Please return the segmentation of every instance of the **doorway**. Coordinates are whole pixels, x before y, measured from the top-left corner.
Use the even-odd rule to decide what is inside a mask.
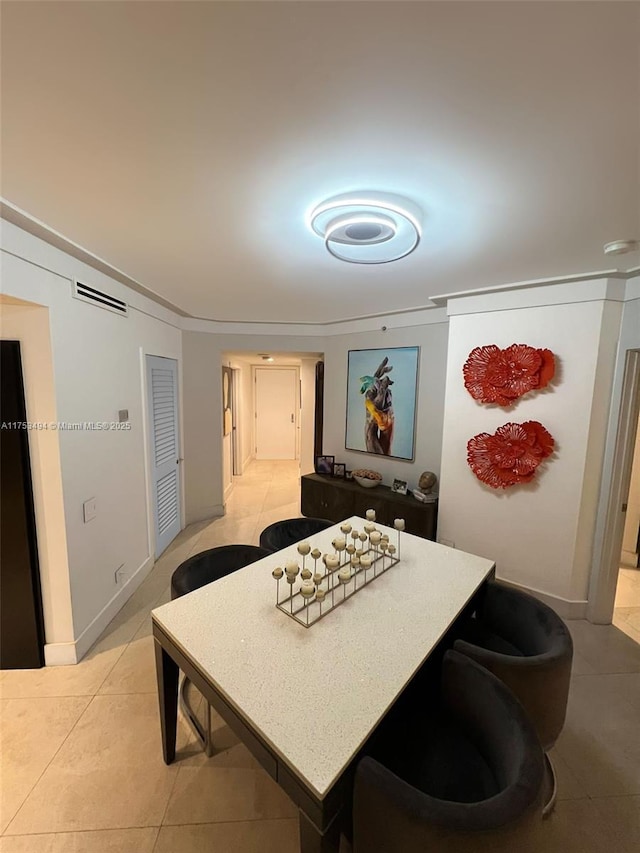
[[[255,454],[257,460],[292,460],[298,457],[297,441],[299,396],[299,371],[296,367],[268,368],[255,367]]]
[[[0,432],[0,585],[2,594],[0,600],[0,669],[21,669],[38,668],[44,666],[44,628],[35,515],[33,496],[28,431],[21,426],[27,423],[20,341],[2,340],[0,344],[0,393],[3,427]]]
[[[628,494],[623,504],[625,508],[621,549],[619,557],[619,569],[614,606],[613,621],[615,625],[634,639],[640,640],[640,416],[636,422],[635,440],[629,450],[631,457],[631,469]]]
[[[618,595],[618,587],[623,590],[625,574],[620,572],[625,525],[630,498],[634,503],[637,496],[631,496],[632,473],[638,430],[640,407],[640,349],[629,349],[626,354],[622,384],[618,423],[613,456],[611,482],[604,525],[602,552],[599,572],[592,577],[592,587],[590,591],[590,610],[587,618],[597,623],[606,624],[612,622],[640,644],[640,600],[637,608],[629,601],[624,605],[622,596]],[[628,624],[628,615],[635,615],[639,625]],[[637,612],[632,614],[627,606]],[[624,606],[624,613],[619,609]]]
[[[173,359],[148,355],[146,359],[147,369],[147,400],[149,420],[149,443],[151,480],[155,534],[155,555],[157,559],[181,530],[181,517],[179,467],[181,460],[179,456],[177,361]]]

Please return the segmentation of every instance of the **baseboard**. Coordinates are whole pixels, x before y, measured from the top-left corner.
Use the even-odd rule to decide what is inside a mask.
[[[582,619],[586,618],[588,601],[584,600],[570,600],[544,592],[540,590],[510,581],[504,578],[497,577],[497,580],[506,585],[526,592],[542,601],[553,609],[561,618],[570,620],[575,619]]]
[[[628,551],[623,549],[621,553],[621,558],[620,565],[623,567],[638,568],[640,564],[639,560],[639,556],[637,552]]]
[[[78,661],[76,647],[76,642],[70,643],[57,643],[45,644],[44,651],[45,666],[63,666],[76,664]]]
[[[46,644],[44,648],[45,656],[45,665],[50,666],[72,665],[78,663],[101,635],[105,629],[115,616],[137,589],[153,567],[154,559],[148,556],[134,573],[82,632],[78,638],[72,643],[60,643]]]
[[[224,504],[217,504],[203,507],[198,507],[186,514],[186,523],[187,525],[206,520],[223,517],[225,513]]]
[[[232,482],[228,484],[224,490],[223,498],[226,503],[227,498],[230,496],[233,491],[234,485],[233,480]]]

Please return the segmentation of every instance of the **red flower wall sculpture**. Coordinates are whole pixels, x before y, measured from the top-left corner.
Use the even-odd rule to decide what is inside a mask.
[[[492,345],[477,347],[471,351],[463,368],[465,386],[474,399],[484,403],[495,403],[501,406],[510,406],[516,399],[530,391],[544,388],[554,376],[555,368],[554,354],[549,349],[539,349],[522,344],[513,344],[505,349]]]
[[[508,423],[498,428],[494,434],[482,433],[471,438],[467,444],[467,460],[471,469],[480,480],[494,489],[507,488],[516,484],[530,482],[533,478],[538,465],[553,452],[554,440],[548,431],[537,421],[529,421],[522,424]]]

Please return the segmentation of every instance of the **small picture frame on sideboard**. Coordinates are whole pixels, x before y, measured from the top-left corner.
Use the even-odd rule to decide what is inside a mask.
[[[334,477],[344,479],[346,475],[346,464],[342,463],[334,463],[333,466],[333,473],[332,471]]]
[[[315,472],[318,474],[329,475],[333,475],[333,468],[335,460],[335,456],[325,455],[320,455],[315,457]]]
[[[407,482],[399,479],[394,479],[391,487],[391,491],[399,494],[406,495],[407,493]]]

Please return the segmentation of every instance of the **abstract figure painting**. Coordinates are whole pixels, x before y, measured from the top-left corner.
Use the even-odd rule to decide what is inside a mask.
[[[351,350],[348,355],[347,407],[345,448],[354,450],[408,460],[414,460],[414,447],[419,347],[400,347],[387,349]]]

